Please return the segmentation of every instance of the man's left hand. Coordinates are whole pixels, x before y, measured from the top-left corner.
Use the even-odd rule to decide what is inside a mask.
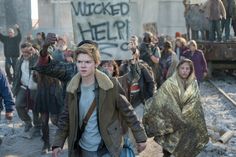
[[[19,29],[19,25],[17,24],[16,24],[13,26],[17,29]]]

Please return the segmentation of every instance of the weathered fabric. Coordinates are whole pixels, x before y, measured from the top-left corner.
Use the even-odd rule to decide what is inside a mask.
[[[188,81],[184,85],[178,75],[179,74],[175,74],[167,80],[165,82],[159,89],[151,99],[146,102],[145,111],[143,121],[147,135],[150,137],[154,136],[154,140],[162,146],[164,150],[166,150],[173,154],[176,157],[194,157],[202,150],[204,146],[208,141],[208,136],[202,108],[201,104],[199,91],[198,87],[197,82],[192,75]]]

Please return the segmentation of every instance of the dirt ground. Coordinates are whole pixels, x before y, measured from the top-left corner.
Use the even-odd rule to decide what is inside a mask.
[[[0,147],[0,157],[49,157],[51,156],[51,152],[45,155],[41,155],[41,149],[43,145],[43,142],[40,137],[36,137],[30,138],[31,137],[30,133],[24,133],[23,129],[24,129],[22,122],[21,122],[16,114],[16,112],[14,116],[14,125],[13,122],[9,122],[4,119],[4,113],[3,111],[1,115],[0,128],[0,135],[3,139],[3,143]],[[157,144],[151,139],[148,139],[148,142],[147,147],[144,152],[143,152],[138,156],[141,157],[162,157],[162,151],[161,147]],[[56,129],[54,126],[50,125],[51,142],[54,139],[52,139],[54,132],[55,134]],[[65,145],[63,153],[60,157],[67,157],[67,145]]]

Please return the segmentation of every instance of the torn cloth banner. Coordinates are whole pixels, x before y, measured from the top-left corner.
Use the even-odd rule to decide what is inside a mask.
[[[130,5],[128,0],[73,0],[71,3],[73,27],[74,34],[76,43],[84,40],[93,40],[98,42],[101,54],[101,60],[110,60],[114,59],[117,60],[132,59],[132,54],[128,50],[128,42],[130,34]]]

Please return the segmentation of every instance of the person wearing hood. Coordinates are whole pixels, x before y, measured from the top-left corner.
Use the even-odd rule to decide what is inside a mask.
[[[200,92],[197,81],[195,76],[193,62],[188,59],[182,59],[177,66],[176,71],[171,77],[167,79],[154,95],[153,97],[146,102],[145,111],[143,122],[148,137],[154,137],[154,140],[163,147],[164,157],[170,157],[172,154],[176,157],[194,157],[198,155],[207,143],[209,139],[203,111],[200,98]]]

